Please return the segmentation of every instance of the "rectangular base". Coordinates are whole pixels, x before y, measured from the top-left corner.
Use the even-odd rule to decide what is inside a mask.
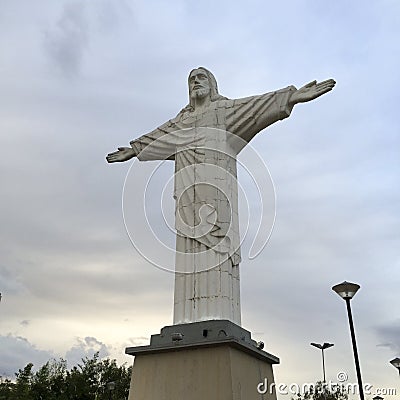
[[[257,389],[258,385],[267,379],[268,384],[274,383],[272,365],[279,363],[279,359],[257,348],[257,343],[251,340],[249,332],[229,321],[221,320],[178,325],[163,328],[160,335],[153,335],[150,346],[135,347],[126,349],[127,354],[135,355],[134,364],[129,395],[129,400],[259,400],[276,400],[276,394],[260,394]]]

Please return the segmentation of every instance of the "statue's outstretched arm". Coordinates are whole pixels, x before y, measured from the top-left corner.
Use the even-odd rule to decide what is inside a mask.
[[[136,154],[135,150],[131,147],[119,147],[117,151],[110,153],[106,156],[107,163],[122,162],[126,161],[136,156]]]
[[[313,100],[326,93],[332,90],[336,83],[333,79],[329,79],[319,83],[315,80],[307,84],[294,92],[289,100],[289,105],[294,106],[295,104],[307,102]]]

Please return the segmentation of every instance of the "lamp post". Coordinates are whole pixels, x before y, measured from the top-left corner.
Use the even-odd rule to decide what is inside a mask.
[[[353,350],[357,377],[360,397],[361,400],[364,400],[364,393],[363,388],[359,361],[355,334],[350,302],[356,293],[360,289],[360,285],[344,281],[343,283],[333,286],[332,289],[334,291],[341,297],[345,300],[347,309],[349,323]]]
[[[394,367],[398,369],[399,373],[399,377],[400,375],[400,358],[396,358],[390,361],[390,362]]]
[[[315,343],[309,343],[313,346],[321,350],[322,352],[322,359],[323,377],[323,383],[326,383],[325,369],[324,352],[325,349],[329,348],[334,346],[334,344],[325,342],[326,343],[321,344]]]
[[[116,382],[108,382],[107,384],[107,388],[109,391],[109,400],[113,399],[112,398],[112,393],[115,389],[116,384],[114,383]]]

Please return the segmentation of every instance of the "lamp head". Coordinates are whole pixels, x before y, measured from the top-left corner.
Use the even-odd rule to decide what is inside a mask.
[[[334,346],[334,344],[325,342],[326,343],[321,344],[317,343],[309,343],[313,346],[319,349],[324,350],[326,349]]]
[[[390,362],[393,366],[399,370],[400,373],[400,358],[396,358],[390,361]]]
[[[310,343],[311,345],[319,349],[322,349],[322,345],[318,343]]]
[[[353,283],[345,281],[344,282],[336,285],[332,287],[332,290],[336,292],[339,296],[346,300],[348,299],[352,299],[356,293],[360,288],[360,285]]]

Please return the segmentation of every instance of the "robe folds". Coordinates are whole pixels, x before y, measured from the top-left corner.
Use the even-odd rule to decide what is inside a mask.
[[[176,244],[174,311],[174,324],[192,322],[211,319],[227,319],[240,325],[240,301],[239,264],[241,260],[240,247],[236,156],[257,133],[273,123],[288,117],[292,111],[288,101],[296,88],[292,86],[278,91],[239,99],[219,99],[211,102],[209,106],[200,113],[186,107],[176,117],[130,143],[140,161],[169,159],[175,161],[174,185]]]

